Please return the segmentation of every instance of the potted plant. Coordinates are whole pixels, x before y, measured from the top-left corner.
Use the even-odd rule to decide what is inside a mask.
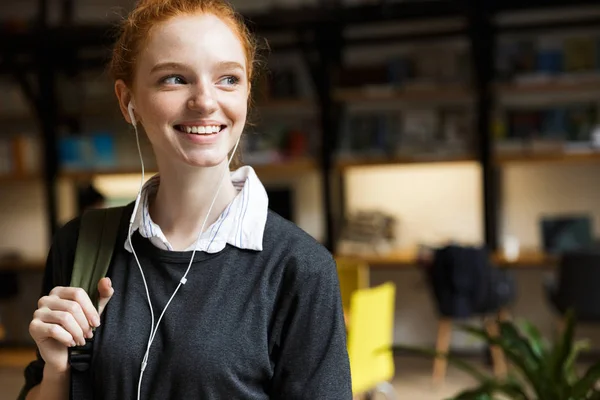
[[[497,378],[486,373],[464,361],[451,357],[447,354],[438,354],[433,351],[421,349],[417,351],[429,355],[446,357],[450,363],[465,371],[477,380],[478,385],[456,395],[452,400],[488,400],[497,399],[500,394],[502,399],[521,400],[600,400],[600,388],[596,385],[600,378],[600,362],[591,366],[583,373],[579,373],[576,367],[576,362],[581,351],[589,347],[587,341],[574,341],[575,318],[570,311],[566,316],[564,329],[559,338],[552,344],[543,338],[535,326],[525,320],[518,328],[513,322],[505,321],[499,323],[499,336],[491,337],[486,330],[467,325],[461,325],[460,329],[483,340],[489,345],[495,345],[501,348],[512,367],[506,378]]]

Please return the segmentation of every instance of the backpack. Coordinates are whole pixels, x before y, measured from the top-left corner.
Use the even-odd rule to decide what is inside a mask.
[[[83,288],[88,294],[94,305],[98,308],[98,296],[97,285],[99,280],[106,276],[115,246],[122,215],[125,207],[115,207],[111,208],[87,210],[82,216],[75,255],[70,286]],[[91,372],[91,365],[93,350],[93,339],[86,339],[86,345],[69,348],[69,363],[71,368],[70,395],[71,400],[93,400]]]

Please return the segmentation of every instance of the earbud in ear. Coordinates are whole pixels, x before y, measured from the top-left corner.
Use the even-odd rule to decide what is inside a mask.
[[[133,108],[133,103],[131,100],[128,104],[128,111],[131,122],[133,126],[136,126],[137,124],[134,113]]]

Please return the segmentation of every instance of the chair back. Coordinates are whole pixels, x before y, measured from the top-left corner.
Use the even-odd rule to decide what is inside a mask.
[[[562,256],[559,265],[557,288],[555,296],[558,309],[563,312],[570,308],[574,310],[578,320],[585,321],[600,321],[600,250],[579,250],[566,252]]]
[[[396,286],[391,282],[387,282],[376,287],[356,290],[352,295],[350,307],[351,313],[351,321],[348,332],[348,351],[352,376],[352,389],[354,395],[361,394],[373,389],[382,382],[389,382],[394,376],[395,371],[392,344],[393,346],[393,339]]]
[[[358,289],[368,288],[370,279],[369,274],[369,269],[368,264],[360,260],[349,258],[338,258],[336,261],[341,294],[344,311],[349,315],[352,295]]]

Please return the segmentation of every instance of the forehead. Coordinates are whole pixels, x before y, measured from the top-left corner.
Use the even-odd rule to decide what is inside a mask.
[[[139,59],[140,63],[139,68],[145,70],[150,70],[154,64],[165,62],[179,62],[195,66],[208,66],[213,63],[225,61],[236,61],[245,67],[246,63],[244,49],[239,39],[229,26],[219,18],[211,14],[196,14],[175,17],[157,25],[153,28],[145,46],[141,51]]]

